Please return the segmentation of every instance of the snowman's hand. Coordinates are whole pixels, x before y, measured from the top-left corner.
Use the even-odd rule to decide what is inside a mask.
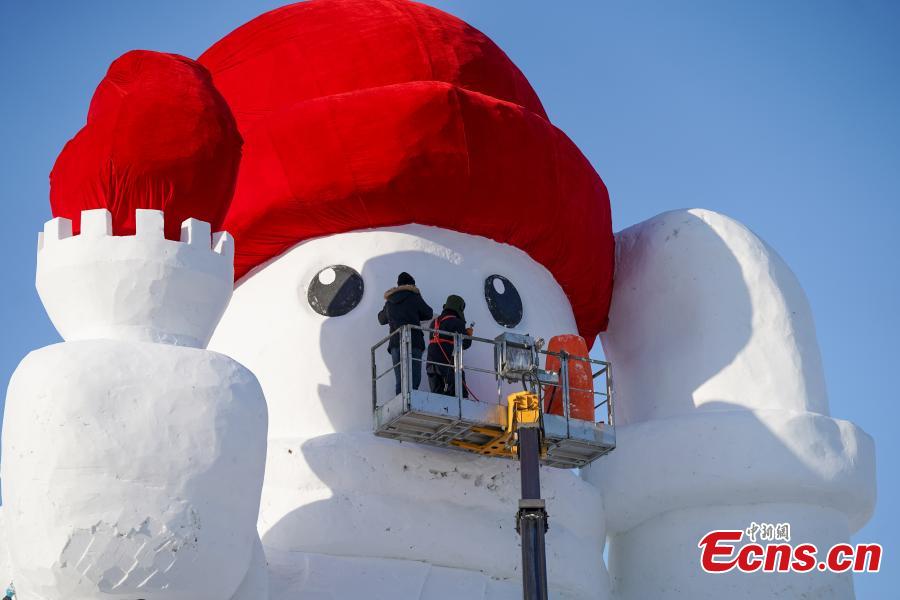
[[[607,357],[612,363],[618,402],[616,413],[620,425],[690,413],[699,408],[715,407],[792,409],[829,413],[823,372],[809,304],[794,275],[778,255],[746,227],[729,218],[708,210],[671,211],[617,233],[617,268],[608,330],[601,337]]]

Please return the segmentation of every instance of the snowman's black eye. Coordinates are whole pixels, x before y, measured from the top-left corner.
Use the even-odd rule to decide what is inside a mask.
[[[364,282],[359,273],[350,267],[343,265],[332,265],[321,270],[312,279],[308,287],[307,296],[310,306],[318,313],[324,316],[334,317],[346,314],[355,308],[362,299],[364,291]]]
[[[495,274],[486,278],[484,289],[485,298],[491,314],[497,323],[508,328],[515,327],[521,321],[523,314],[523,307],[521,298],[515,286],[506,278],[500,275]]]

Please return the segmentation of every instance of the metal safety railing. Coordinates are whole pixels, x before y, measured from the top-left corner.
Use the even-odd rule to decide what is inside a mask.
[[[406,325],[377,342],[371,349],[371,367],[373,411],[397,396],[394,373],[400,369],[400,394],[407,399],[413,391],[413,368],[427,372],[429,365],[452,369],[454,398],[459,405],[466,400],[505,406],[509,394],[529,388],[538,394],[543,411],[564,417],[567,425],[574,419],[614,427],[613,392],[611,365],[605,361],[532,347],[534,369],[533,378],[511,380],[505,376],[500,359],[507,341],[440,331],[442,339],[452,338],[453,344],[449,356],[440,355],[441,361],[428,360],[428,341],[439,331],[426,327]],[[413,345],[413,331],[422,331],[426,348],[421,354]],[[392,339],[396,339],[399,351],[397,363],[387,351]],[[426,373],[422,373],[420,390],[428,391],[429,382]],[[592,410],[585,414],[589,397]],[[574,406],[580,411],[572,415]],[[574,370],[577,377],[569,377]]]

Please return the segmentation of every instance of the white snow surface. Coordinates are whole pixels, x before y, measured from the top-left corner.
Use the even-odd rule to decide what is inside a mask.
[[[476,587],[487,579],[506,580],[520,586],[520,552],[513,522],[520,494],[518,466],[513,462],[380,439],[373,436],[370,347],[389,332],[375,320],[387,289],[394,287],[400,271],[412,273],[426,301],[439,313],[446,297],[453,292],[466,298],[466,320],[475,322],[477,336],[492,338],[505,330],[492,319],[484,295],[485,279],[494,273],[505,276],[517,288],[524,305],[524,317],[515,330],[545,337],[577,331],[569,302],[549,272],[520,250],[482,238],[419,224],[333,235],[304,242],[242,279],[209,346],[236,358],[259,376],[270,411],[269,451],[259,527],[266,549],[359,559],[344,563],[344,577],[364,581],[363,559],[421,561],[415,580],[427,565],[455,569],[455,580],[467,579]],[[607,579],[602,557],[606,534],[600,492],[569,471],[543,469],[542,486],[552,516],[548,542],[548,568],[553,594],[606,599]],[[360,304],[345,316],[325,317],[313,311],[307,300],[307,286],[320,270],[333,265],[347,265],[361,274],[366,288]],[[469,384],[480,399],[498,401],[494,378],[469,376]],[[492,367],[493,357],[486,347],[474,347],[466,353],[465,363]],[[381,371],[390,365],[389,354],[382,348],[377,353]],[[383,382],[391,388],[394,377],[389,373]]]
[[[229,357],[197,347],[210,336],[230,295],[229,274],[232,268],[227,236],[218,236],[215,248],[206,223],[186,221],[182,243],[163,240],[161,212],[139,211],[136,237],[110,237],[107,211],[86,212],[82,234],[73,238],[64,219],[49,222],[39,248],[38,287],[54,322],[67,341],[32,352],[21,362],[10,381],[4,414],[2,462],[4,532],[19,600],[96,600],[113,597],[148,600],[224,600],[240,589],[265,591],[266,572],[256,526],[266,453],[267,409],[256,376]]]
[[[252,439],[265,439],[266,415],[262,393],[251,373],[227,357],[203,350],[145,343],[98,340],[57,344],[31,353],[18,368],[10,383],[3,430],[4,509],[17,590],[24,600],[43,598],[81,600],[106,597],[110,594],[188,600],[229,598],[246,574],[254,545],[265,444],[252,444]]]
[[[106,339],[161,342],[198,347],[205,347],[231,296],[233,284],[233,239],[224,231],[211,236],[209,224],[195,219],[187,219],[182,226],[181,242],[163,238],[163,212],[154,210],[136,210],[136,236],[111,236],[111,214],[105,209],[82,211],[82,233],[73,237],[71,222],[60,217],[49,221],[39,239],[36,285],[44,307],[62,337],[67,340]]]
[[[550,273],[520,250],[479,237],[418,225],[352,232],[306,241],[243,278],[210,344],[216,352],[201,349],[221,311],[220,271],[211,276],[199,251],[209,233],[199,224],[187,226],[182,244],[129,238],[123,256],[139,257],[136,265],[100,256],[114,240],[104,234],[105,215],[94,210],[80,246],[59,219],[47,224],[39,257],[39,289],[54,322],[68,341],[29,354],[11,380],[3,433],[0,586],[14,576],[21,600],[92,600],[111,597],[184,600],[266,598],[273,600],[510,600],[521,597],[518,542],[513,519],[520,490],[516,463],[373,437],[369,347],[388,332],[374,320],[400,270],[412,273],[436,313],[450,292],[467,298],[466,320],[477,322],[476,335],[490,338],[505,330],[491,319],[483,294],[486,276],[507,276],[522,296],[525,316],[516,330],[547,338],[576,331],[569,303]],[[846,540],[870,517],[875,501],[874,444],[858,426],[830,417],[822,367],[809,305],[794,275],[773,250],[741,224],[708,210],[683,210],[663,214],[617,234],[617,268],[609,331],[601,337],[615,377],[618,448],[578,476],[569,471],[542,469],[542,485],[551,518],[547,540],[551,597],[566,600],[853,598],[852,580],[847,574],[704,574],[699,566],[698,540],[711,529],[742,529],[752,522],[791,523],[792,542],[814,542],[821,549]],[[366,289],[359,306],[342,317],[323,318],[308,305],[307,286],[320,270],[344,264],[361,273]],[[479,397],[496,398],[492,380],[469,382]],[[493,358],[473,348],[465,360],[490,364]],[[93,292],[62,265],[106,291]],[[58,243],[70,243],[71,258],[52,251]],[[147,214],[144,233],[158,230],[158,220]],[[609,531],[609,575],[601,559]],[[108,323],[98,302],[114,302]],[[228,238],[218,238],[220,253],[229,256]],[[266,402],[271,415],[266,456]],[[66,289],[77,302],[65,307]],[[130,280],[143,292],[127,293]]]
[[[799,283],[778,255],[743,225],[723,215],[701,209],[667,212],[617,234],[617,267],[609,330],[601,336],[605,353],[614,366],[618,449],[583,472],[604,491],[607,523],[610,531],[610,573],[615,597],[624,600],[655,598],[853,598],[850,574],[744,574],[737,571],[712,577],[700,570],[698,540],[713,528],[744,529],[753,522],[790,523],[794,543],[815,542],[823,552],[835,543],[843,542],[870,517],[875,501],[874,441],[854,424],[829,417],[824,376],[810,308]]]
[[[346,557],[276,550],[269,548],[267,552],[272,583],[271,600],[340,600],[362,598],[371,600],[522,600],[521,582],[494,579],[485,574],[464,570],[435,566],[425,562],[382,558]],[[582,597],[562,591],[553,596],[554,600],[574,600]]]
[[[410,225],[332,235],[303,242],[242,279],[208,347],[233,357],[256,373],[265,391],[271,418],[269,438],[296,437],[303,438],[343,431],[372,432],[372,408],[370,347],[389,334],[387,327],[379,325],[375,316],[385,303],[383,292],[395,286],[398,273],[406,271],[414,276],[426,302],[439,314],[448,294],[460,294],[467,302],[465,313],[468,322],[476,322],[475,335],[489,339],[507,330],[494,322],[484,299],[484,279],[493,274],[505,275],[520,292],[525,314],[515,330],[545,337],[577,331],[569,301],[550,273],[519,249],[483,238],[427,226]],[[307,287],[320,270],[335,265],[345,265],[356,270],[366,283],[362,300],[350,313],[337,317],[326,317],[316,313],[307,301]],[[469,384],[480,398],[497,400],[494,378],[470,376]],[[492,367],[492,350],[478,344],[466,353],[466,361]],[[389,354],[383,349],[377,354],[382,370],[390,366]]]

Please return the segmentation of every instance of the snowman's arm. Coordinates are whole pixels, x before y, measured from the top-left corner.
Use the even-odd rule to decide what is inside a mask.
[[[683,574],[697,571],[698,539],[712,528],[742,529],[761,519],[791,521],[799,541],[827,546],[846,539],[870,517],[875,501],[874,450],[872,439],[852,423],[830,418],[823,369],[809,304],[795,276],[776,253],[742,224],[708,210],[669,211],[617,234],[617,266],[608,331],[601,336],[606,356],[613,366],[617,449],[584,471],[585,477],[603,489],[611,539],[610,557],[642,556],[640,572],[613,558],[610,573],[621,583],[625,598],[651,597],[656,574],[673,573],[673,564],[683,560]],[[685,595],[705,596],[701,589],[690,595],[691,583],[685,579]],[[739,584],[724,595],[740,595]],[[772,597],[785,590],[771,588]]]

